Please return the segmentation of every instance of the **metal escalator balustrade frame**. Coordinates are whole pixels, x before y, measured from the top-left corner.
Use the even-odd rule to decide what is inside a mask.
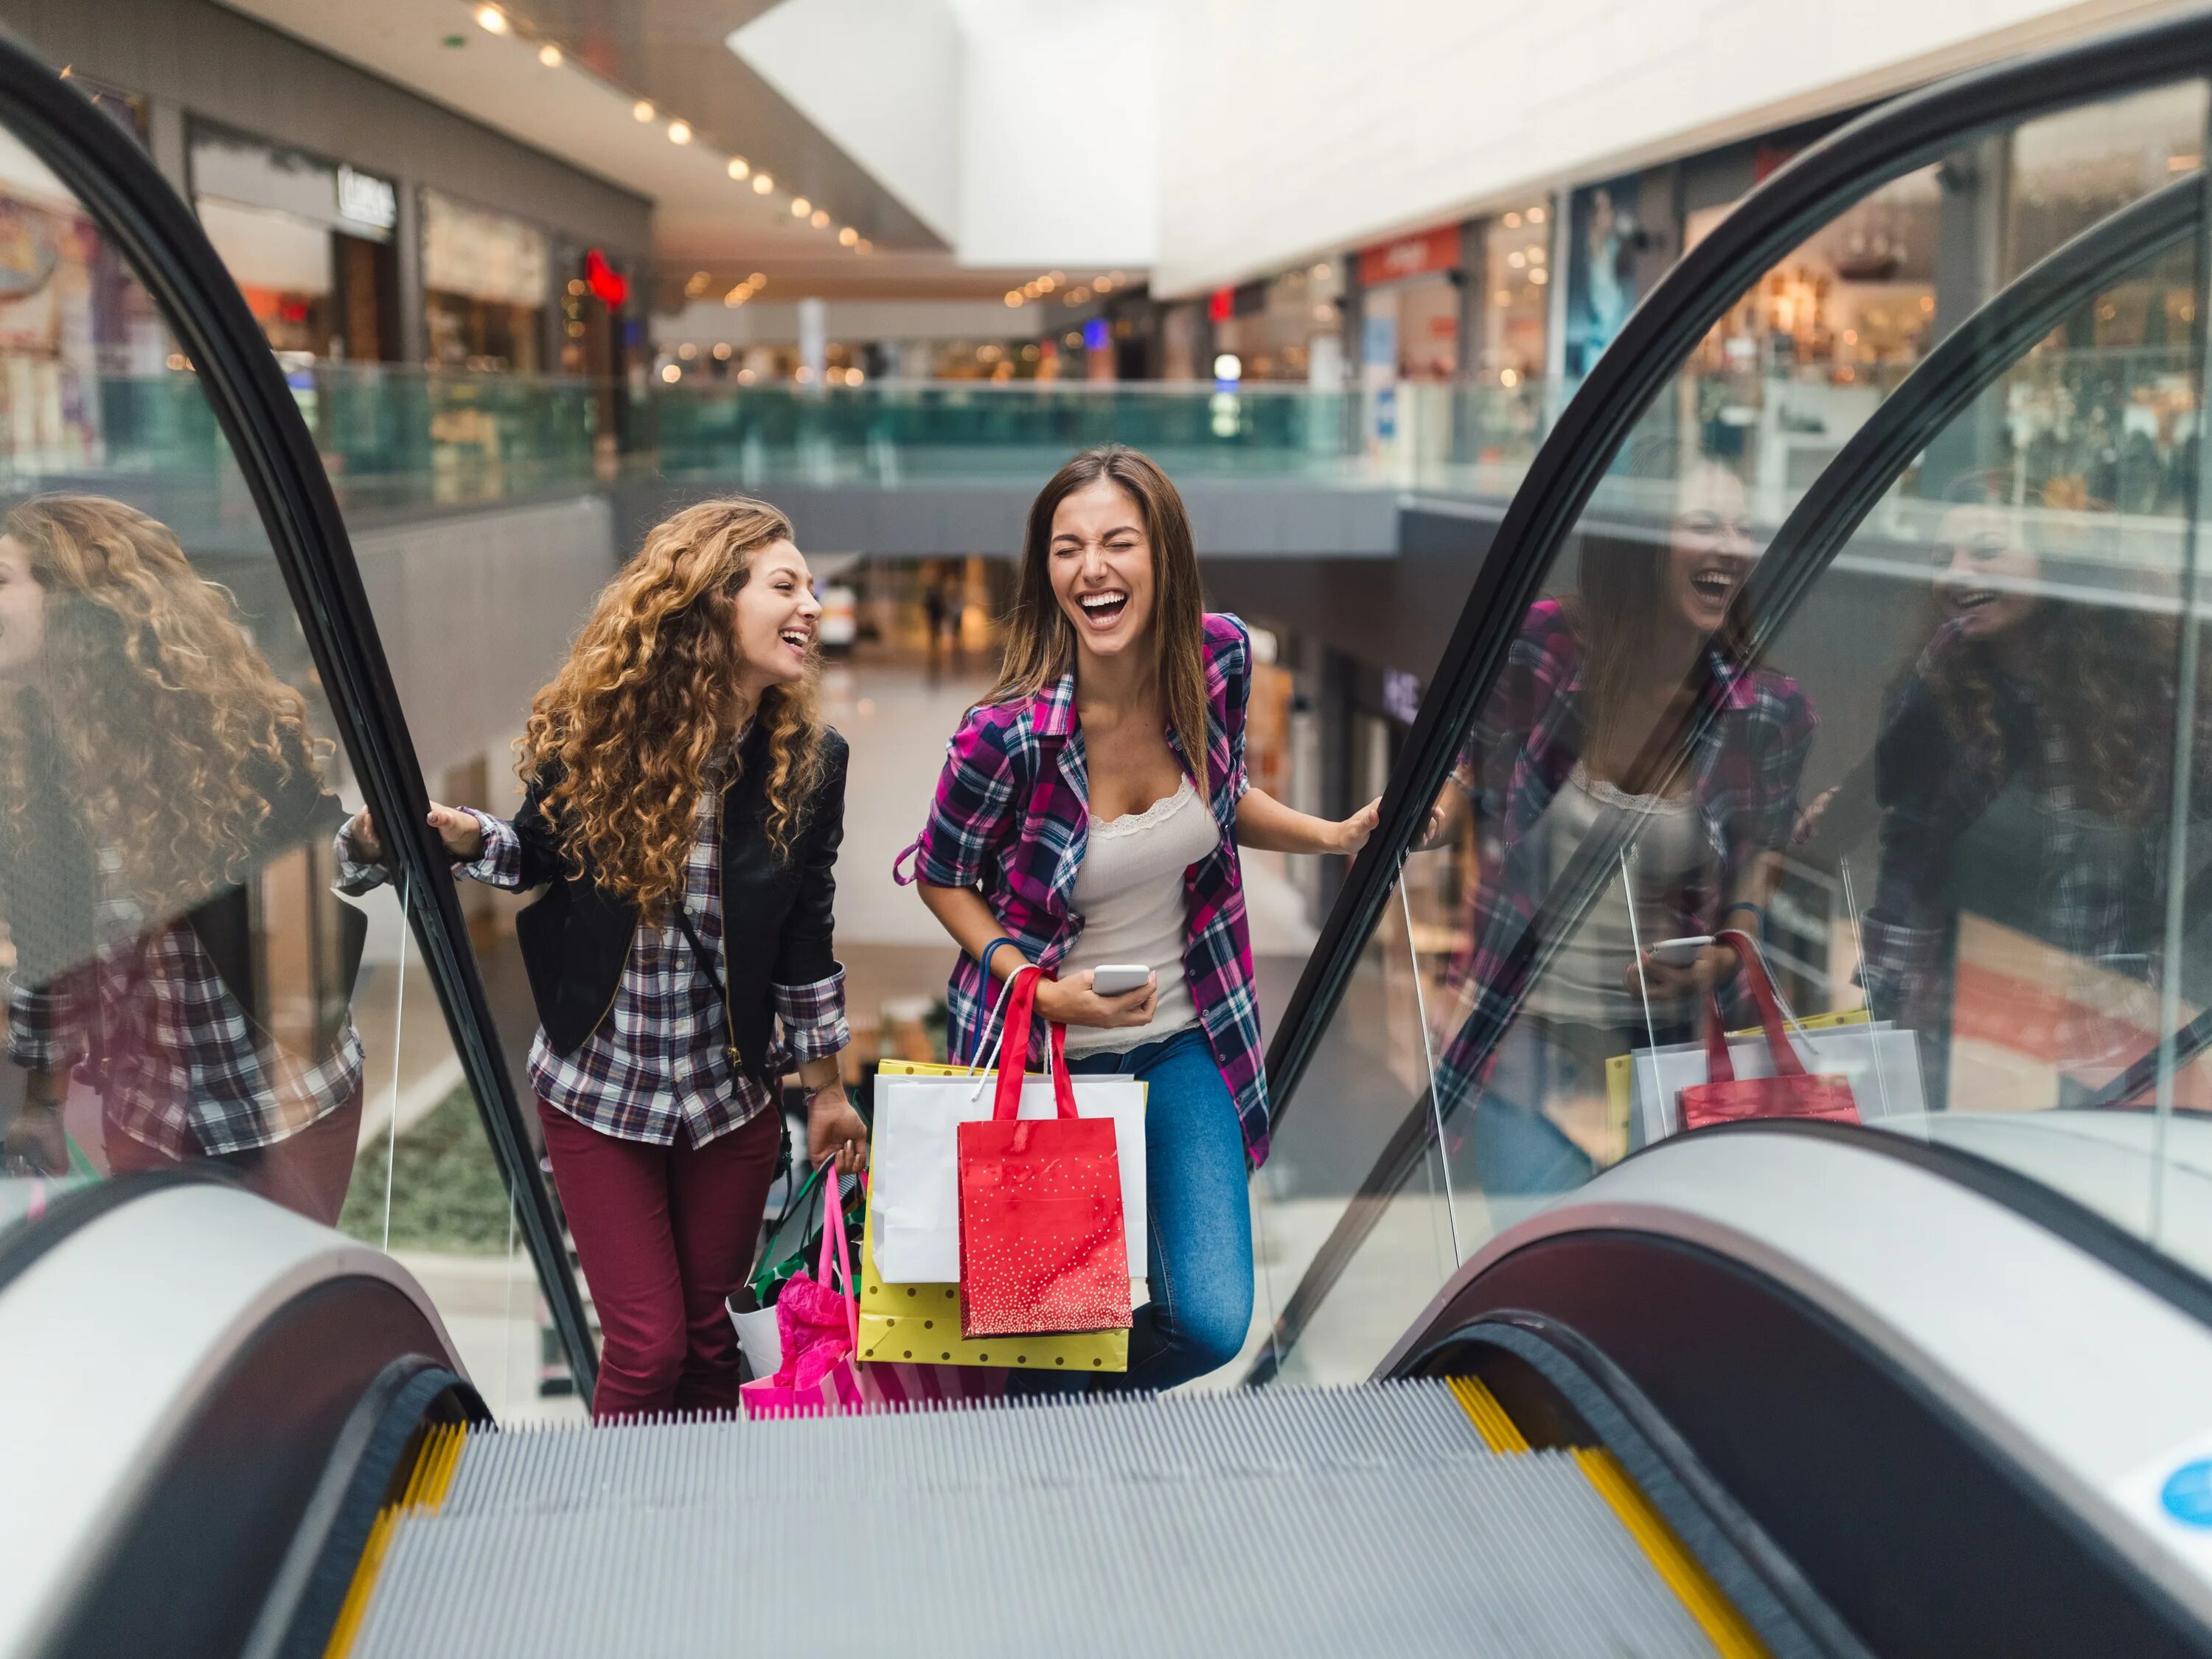
[[[1842,210],[1898,176],[1935,161],[1994,126],[2212,73],[2212,13],[2202,13],[1999,65],[1896,100],[1847,125],[1773,175],[1665,276],[1595,367],[1540,453],[1480,567],[1449,648],[1384,796],[1381,823],[1354,867],[1289,1006],[1267,1060],[1279,1117],[1331,1019],[1413,839],[1419,831],[1541,580],[1613,458],[1656,392],[1748,284]],[[1891,458],[1917,453],[1905,422],[1941,422],[2008,368],[2087,288],[2184,240],[2206,222],[2203,172],[2148,196],[2078,235],[1991,298],[1921,363],[1815,482],[1826,521],[1801,504],[1759,561],[1743,602],[1768,640],[1893,480],[1870,471]],[[1432,1090],[1425,1090],[1382,1150],[1279,1316],[1274,1337],[1248,1372],[1248,1382],[1267,1382],[1429,1144]],[[1589,836],[1545,899],[1524,938],[1547,957],[1591,899],[1637,824],[1617,812],[1607,833]],[[2010,346],[2014,353],[1993,365],[1971,352]],[[1685,732],[1678,752],[1686,756],[1697,732]],[[1875,159],[1856,167],[1853,149]]]
[[[277,565],[365,792],[398,858],[398,887],[411,896],[410,921],[577,1382],[588,1395],[597,1366],[578,1287],[566,1261],[550,1199],[539,1176],[444,855],[427,823],[428,797],[341,513],[304,420],[259,327],[191,210],[132,140],[33,52],[0,33],[0,121],[70,188],[145,288],[197,374],[270,536]]]
[[[1623,442],[1687,356],[1756,280],[1844,210],[1898,177],[1937,161],[1979,136],[2046,113],[2212,74],[2212,12],[2198,11],[1964,74],[1879,106],[1801,153],[1757,187],[1657,283],[1599,358],[1540,446],[1477,569],[1460,618],[1383,795],[1377,828],[1357,859],[1281,1018],[1266,1060],[1277,1117],[1287,1109],[1386,902],[1402,858],[1419,836],[1472,720],[1493,686],[1523,614]]]

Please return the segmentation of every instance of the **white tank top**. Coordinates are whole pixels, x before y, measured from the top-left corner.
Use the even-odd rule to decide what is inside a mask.
[[[1195,1024],[1199,1019],[1182,960],[1188,918],[1184,889],[1188,867],[1215,852],[1219,843],[1218,826],[1187,775],[1175,793],[1139,813],[1090,823],[1087,847],[1073,886],[1073,906],[1085,919],[1084,931],[1058,972],[1064,981],[1099,965],[1144,963],[1155,974],[1158,996],[1153,1019],[1143,1027],[1104,1028],[1070,1025],[1066,1045],[1069,1053],[1123,1052]]]

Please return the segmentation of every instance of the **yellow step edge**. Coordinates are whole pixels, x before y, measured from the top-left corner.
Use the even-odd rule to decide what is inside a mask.
[[[325,1659],[346,1659],[356,1638],[390,1544],[403,1516],[419,1512],[437,1513],[448,1494],[467,1436],[466,1425],[434,1425],[426,1434],[399,1500],[380,1510],[342,1604],[325,1650]]]
[[[1587,1477],[1724,1659],[1770,1659],[1770,1652],[1759,1636],[1612,1455],[1603,1449],[1576,1448],[1571,1453]]]
[[[1502,1454],[1525,1453],[1530,1449],[1529,1443],[1483,1382],[1472,1377],[1455,1377],[1448,1380],[1448,1387],[1491,1450]]]

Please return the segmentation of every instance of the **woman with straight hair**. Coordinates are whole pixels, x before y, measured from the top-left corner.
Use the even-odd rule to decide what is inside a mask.
[[[528,1063],[557,1189],[601,1322],[605,1346],[592,1413],[598,1420],[678,1410],[734,1410],[739,1361],[725,1300],[748,1272],[781,1144],[781,1078],[795,1065],[808,1091],[809,1155],[850,1173],[865,1164],[866,1128],[846,1099],[837,1055],[848,1042],[842,969],[832,950],[833,866],[842,838],[848,747],[817,714],[817,599],[784,514],[761,501],[734,497],[687,507],[653,530],[638,556],[606,586],[557,678],[538,693],[519,752],[526,799],[514,820],[434,805],[428,817],[462,875],[511,890],[547,887],[516,924],[540,1024]],[[350,875],[382,857],[366,813],[350,826]]]
[[[1071,1069],[1146,1081],[1149,1304],[1137,1312],[1126,1375],[1089,1379],[1091,1388],[1166,1389],[1224,1365],[1240,1352],[1250,1322],[1254,1279],[1245,1176],[1267,1155],[1269,1114],[1237,848],[1350,855],[1364,844],[1377,817],[1375,803],[1340,823],[1296,812],[1249,784],[1243,756],[1252,664],[1248,631],[1235,616],[1206,613],[1191,530],[1179,493],[1157,465],[1136,451],[1111,447],[1077,455],[1045,486],[1030,508],[1000,678],[953,735],[928,823],[913,853],[923,902],[963,949],[950,981],[950,1050],[956,1060],[976,1061],[994,988],[1031,963],[1046,970],[1036,1007],[1048,1021],[1066,1025]],[[1102,994],[1096,969],[1141,963],[1151,975],[1133,989]]]

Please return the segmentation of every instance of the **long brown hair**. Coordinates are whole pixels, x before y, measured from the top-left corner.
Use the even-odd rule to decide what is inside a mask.
[[[1659,770],[1680,735],[1682,720],[1662,721],[1658,728],[1638,733],[1621,730],[1629,695],[1650,672],[1659,643],[1673,552],[1669,527],[1663,521],[1645,536],[1587,531],[1582,532],[1577,593],[1562,605],[1583,647],[1580,672],[1585,687],[1583,755],[1601,756],[1613,752],[1617,738],[1638,738],[1635,761],[1615,783],[1630,791],[1647,791],[1668,781]],[[1708,645],[1737,671],[1751,666],[1750,638],[1739,594]],[[1702,457],[1696,465],[1729,471],[1719,461]]]
[[[760,551],[793,535],[786,515],[761,501],[736,497],[702,502],[676,514],[650,532],[640,553],[602,592],[561,673],[538,694],[518,750],[523,779],[550,780],[543,805],[561,828],[572,869],[580,875],[587,860],[599,884],[655,921],[682,890],[699,798],[716,765],[732,765],[734,693],[742,661],[734,627],[734,604]],[[811,662],[804,679],[766,690],[753,718],[768,733],[767,832],[776,855],[787,860],[822,775],[824,730],[818,716],[817,677]]]
[[[1129,495],[1141,516],[1152,551],[1154,594],[1150,629],[1153,669],[1164,712],[1184,752],[1201,796],[1207,794],[1207,713],[1203,593],[1189,520],[1178,491],[1160,468],[1140,452],[1115,445],[1080,453],[1064,465],[1036,497],[1027,516],[1022,562],[1012,611],[1005,620],[1006,641],[1000,677],[982,702],[993,703],[1032,698],[1072,671],[1077,659],[1075,632],[1053,592],[1050,571],[1052,524],[1057,507],[1068,495],[1103,479]]]
[[[126,504],[91,495],[54,495],[29,499],[8,514],[4,530],[28,550],[32,575],[44,591],[44,644],[36,672],[7,702],[8,719],[0,726],[0,772],[9,837],[21,844],[35,793],[58,785],[89,835],[117,853],[125,886],[148,909],[171,914],[248,872],[271,810],[267,797],[293,770],[316,770],[303,696],[280,679],[247,637],[229,591],[199,576],[170,528]],[[62,777],[45,776],[39,749],[59,754]]]

